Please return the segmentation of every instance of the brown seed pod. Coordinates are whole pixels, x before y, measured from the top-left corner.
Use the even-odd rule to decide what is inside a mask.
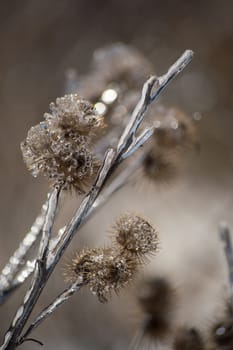
[[[177,331],[174,340],[173,345],[173,349],[176,350],[204,350],[205,348],[204,340],[203,340],[202,336],[198,330],[194,328],[186,328],[184,327],[178,330]]]
[[[154,340],[162,339],[166,337],[170,332],[175,304],[175,292],[169,282],[165,278],[161,278],[157,277],[159,278],[154,278],[142,283],[142,287],[138,299],[139,304],[145,316],[144,317],[143,327],[145,335],[149,337]]]
[[[158,236],[156,231],[153,227],[147,220],[140,216],[130,213],[126,213],[119,218],[116,222],[114,229],[115,241],[121,248],[126,253],[134,254],[139,259],[146,257],[146,255],[155,253],[158,248]]]
[[[52,132],[40,124],[29,130],[26,140],[21,144],[21,148],[26,165],[35,177],[39,174],[43,174],[44,176],[48,177],[49,181],[52,186],[61,186],[65,189],[70,189],[74,188],[79,193],[84,193],[92,182],[99,168],[99,162],[94,157],[84,136],[77,136],[72,138],[66,138],[63,136]]]
[[[29,130],[26,140],[20,144],[24,160],[29,170],[36,177],[39,173],[49,178],[49,181],[52,186],[61,186],[65,189],[74,189],[79,193],[84,193],[93,181],[97,173],[99,167],[99,163],[95,158],[90,148],[91,138],[102,125],[102,119],[95,115],[94,111],[89,102],[81,99],[76,95],[68,95],[63,98],[57,99],[56,105],[52,104],[52,114],[45,114],[46,121],[40,123]]]
[[[110,248],[105,248],[103,249],[87,249],[76,255],[69,266],[68,265],[65,271],[66,279],[73,282],[77,280],[88,286],[92,293],[96,295],[101,302],[106,302],[113,291],[118,293],[120,289],[128,285],[133,278],[137,270],[138,263],[133,256],[123,255],[117,250]]]

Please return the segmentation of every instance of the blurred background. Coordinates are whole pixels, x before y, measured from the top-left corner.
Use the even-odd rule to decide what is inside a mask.
[[[0,143],[0,265],[3,266],[22,238],[37,214],[46,195],[48,188],[45,178],[34,179],[28,172],[22,160],[19,144],[24,139],[29,128],[40,121],[50,102],[64,94],[66,69],[75,68],[78,75],[87,72],[93,53],[96,49],[115,42],[120,42],[132,45],[139,50],[151,61],[156,73],[162,74],[187,47],[195,51],[195,57],[191,64],[169,87],[163,95],[161,102],[169,106],[178,106],[189,114],[200,113],[202,117],[198,127],[201,149],[187,159],[184,171],[174,184],[147,188],[136,185],[129,185],[114,196],[102,210],[84,227],[76,238],[67,256],[82,245],[99,246],[109,240],[108,231],[117,215],[129,209],[141,212],[153,222],[160,232],[161,248],[159,253],[146,268],[144,274],[161,275],[170,278],[177,289],[179,296],[177,316],[178,322],[207,327],[220,311],[227,293],[227,274],[224,257],[218,235],[218,224],[224,219],[233,227],[232,211],[233,207],[233,137],[233,40],[232,1],[206,0],[187,1],[183,0],[167,1],[148,0],[110,1],[59,0],[41,1],[36,0],[6,1],[0,0],[0,96],[1,120]],[[102,305],[87,291],[82,291],[47,320],[33,335],[45,343],[45,349],[126,349],[135,332],[139,316],[135,303],[136,287],[132,286],[130,290],[113,299],[106,305]],[[36,307],[36,313],[64,288],[61,263]],[[1,308],[0,332],[1,338],[22,298],[24,286]],[[79,200],[75,198],[66,198],[61,223],[70,217]],[[36,349],[37,344],[25,343],[21,349]]]

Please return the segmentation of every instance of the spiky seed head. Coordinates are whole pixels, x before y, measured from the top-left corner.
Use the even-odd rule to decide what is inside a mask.
[[[75,189],[79,193],[84,193],[90,185],[95,177],[99,167],[99,163],[95,158],[89,147],[88,143],[85,136],[75,136],[71,138],[64,137],[64,135],[58,135],[40,125],[31,128],[25,141],[21,143],[22,154],[27,167],[34,177],[37,177],[40,173],[49,179],[49,183],[53,186],[61,186],[65,189]]]
[[[27,167],[35,177],[39,174],[46,176],[52,186],[61,186],[65,189],[74,189],[80,193],[84,193],[93,181],[99,168],[99,163],[94,156],[90,146],[93,134],[102,126],[101,118],[95,115],[94,111],[90,104],[85,100],[79,99],[77,95],[68,95],[63,98],[57,99],[57,103],[53,108],[52,114],[44,116],[47,120],[31,128],[28,133],[26,140],[21,143],[22,154]]]
[[[57,98],[55,103],[51,102],[50,107],[51,113],[47,113],[44,115],[47,122],[53,125],[52,128],[61,128],[61,131],[81,135],[94,135],[97,133],[99,133],[104,125],[104,121],[102,116],[98,114],[93,105],[89,101],[82,99],[79,95],[75,94],[70,94],[60,98]]]
[[[152,225],[145,219],[139,215],[136,215],[132,213],[126,213],[119,218],[116,222],[114,227],[115,231],[115,238],[116,242],[124,251],[129,253],[134,254],[139,258],[143,258],[148,254],[156,252],[158,247],[158,236],[156,231]]]
[[[174,339],[173,346],[174,350],[204,350],[205,348],[204,341],[201,334],[200,333],[197,329],[193,328],[185,328],[185,327],[178,330],[177,331]]]
[[[129,284],[129,283],[133,278],[137,270],[137,260],[130,256],[123,255],[115,249],[109,248],[105,248],[103,249],[86,249],[79,253],[72,261],[70,266],[68,266],[65,272],[67,280],[75,281],[77,280],[87,285],[92,293],[96,295],[101,302],[106,302],[113,291],[117,293],[122,288]]]
[[[142,163],[142,168],[144,176],[149,180],[154,183],[169,183],[176,177],[177,169],[177,164],[176,164],[178,160],[176,156],[170,152],[165,152],[153,146],[148,152],[145,157]]]

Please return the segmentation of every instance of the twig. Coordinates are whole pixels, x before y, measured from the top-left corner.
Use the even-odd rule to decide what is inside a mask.
[[[98,195],[107,179],[107,177],[110,173],[116,157],[116,152],[113,148],[108,149],[102,166],[95,182],[91,190],[84,198],[75,214],[70,223],[66,228],[58,243],[58,247],[56,247],[54,256],[50,260],[47,266],[48,270],[52,271],[55,266],[60,259],[69,244],[80,226],[81,226]]]
[[[192,50],[186,50],[180,58],[169,68],[167,73],[160,77],[158,77],[158,80],[157,89],[151,97],[151,102],[155,100],[166,86],[172,80],[189,64],[192,59],[194,54]]]
[[[154,86],[155,82],[159,81],[158,80],[156,76],[151,76],[145,83],[143,87],[141,97],[133,112],[127,125],[118,143],[117,149],[118,155],[118,157],[122,156],[125,151],[131,146],[135,143],[135,136],[136,132],[142,121],[144,115],[151,102],[151,92]]]
[[[61,189],[58,187],[53,190],[53,191],[50,196],[48,204],[48,208],[47,211],[43,228],[41,241],[40,244],[38,256],[38,260],[43,262],[46,261],[47,257],[48,250],[50,238],[51,238],[51,232],[57,208],[59,195]]]
[[[54,220],[59,197],[60,192],[60,188],[55,188],[51,193],[48,202],[48,206],[46,214],[43,228],[43,232],[41,242],[39,249],[38,258],[33,277],[31,285],[25,296],[22,304],[17,311],[15,316],[9,329],[5,335],[4,343],[0,349],[14,349],[17,345],[17,340],[36,302],[40,295],[44,285],[43,282],[46,275],[46,257],[48,245],[52,227]]]
[[[169,69],[167,73],[160,77],[153,76],[147,80],[148,81],[144,84],[141,97],[134,111],[133,112],[128,124],[125,129],[122,135],[118,144],[118,150],[119,156],[123,156],[128,146],[133,147],[133,144],[137,145],[137,140],[135,135],[138,128],[149,105],[158,98],[160,94],[164,89],[189,63],[192,60],[194,52],[190,50],[186,50],[183,54]],[[156,84],[156,90],[152,94],[152,89]]]
[[[6,333],[4,342],[0,350],[10,349],[14,349],[17,345],[24,326],[41,292],[45,286],[48,279],[57,264],[77,231],[85,220],[107,180],[112,174],[120,163],[125,159],[124,155],[130,148],[130,155],[134,153],[142,144],[137,139],[135,134],[149,105],[160,93],[165,87],[189,62],[193,56],[193,52],[188,50],[181,57],[169,70],[165,75],[159,78],[153,76],[147,80],[143,87],[141,97],[119,141],[116,149],[110,148],[107,151],[103,163],[96,180],[92,188],[82,201],[80,206],[61,236],[53,254],[49,254],[49,258],[46,259],[47,255],[49,239],[46,235],[43,235],[39,256],[44,258],[41,260],[37,260],[36,268],[32,282],[32,286],[25,296],[24,303],[19,309],[8,332]],[[46,225],[51,224],[53,220],[47,219],[44,231],[49,235],[50,230]],[[153,95],[151,95],[155,82],[157,90]],[[51,201],[49,207],[51,208]],[[47,215],[50,210],[48,209]]]
[[[123,186],[124,186],[131,175],[135,173],[135,172],[139,167],[142,163],[143,159],[145,158],[146,154],[143,152],[136,158],[125,168],[116,176],[109,185],[110,186],[106,187],[98,197],[93,204],[91,209],[87,217],[88,218],[93,215],[96,211],[98,209],[107,202],[110,197]]]
[[[77,282],[75,282],[62,292],[52,303],[42,310],[42,311],[35,319],[20,339],[19,338],[18,344],[21,344],[27,340],[28,340],[28,335],[44,321],[49,316],[60,306],[65,302],[79,290],[84,285]]]
[[[154,132],[155,127],[154,126],[146,128],[138,137],[137,137],[132,145],[125,151],[121,157],[122,160],[127,158],[133,154],[134,152],[135,147],[138,149],[140,147],[151,137]]]

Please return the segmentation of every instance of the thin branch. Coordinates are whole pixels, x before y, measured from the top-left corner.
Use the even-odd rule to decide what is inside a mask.
[[[192,50],[186,50],[174,64],[169,68],[167,73],[160,77],[158,77],[158,82],[156,91],[155,91],[151,97],[151,102],[158,98],[158,97],[164,88],[166,88],[167,84],[171,82],[190,62],[192,60],[194,53]]]
[[[138,169],[146,155],[143,151],[137,158],[136,158],[125,168],[116,176],[108,186],[102,192],[95,201],[92,206],[91,210],[88,215],[87,218],[88,218],[93,215],[96,211],[98,209],[107,202],[109,198],[111,198],[112,194],[119,190],[121,187],[125,185],[127,181],[130,177]]]
[[[127,158],[131,156],[131,155],[136,151],[134,150],[139,148],[153,135],[155,127],[154,126],[146,128],[137,138],[136,137],[133,144],[122,154],[121,158],[122,160]]]
[[[55,250],[54,255],[49,262],[48,270],[52,270],[60,259],[64,252],[67,247],[73,238],[79,227],[80,227],[102,188],[105,182],[114,162],[116,155],[116,151],[111,148],[107,150],[103,164],[100,170],[96,180],[91,190],[84,198],[75,214],[70,223],[66,228]]]
[[[133,113],[132,114],[128,124],[125,129],[120,139],[118,146],[118,150],[119,156],[122,156],[129,146],[135,143],[136,136],[135,135],[137,130],[140,125],[144,115],[146,111],[150,104],[158,98],[160,94],[173,79],[189,64],[193,57],[194,53],[190,50],[186,50],[182,55],[168,70],[165,74],[160,77],[153,76],[147,80],[148,81],[144,84],[141,97]],[[156,90],[152,93],[153,86],[156,86]]]
[[[143,87],[141,97],[133,112],[127,125],[119,141],[117,148],[118,155],[122,155],[128,148],[133,143],[134,143],[135,134],[142,121],[144,115],[147,109],[151,102],[151,92],[154,86],[155,82],[159,79],[155,76],[151,76],[145,83]]]
[[[7,263],[3,269],[0,275],[0,304],[7,300],[13,291],[23,283],[28,276],[27,274],[20,274],[20,271],[25,269],[24,266],[25,264],[27,270],[30,268],[29,263],[27,267],[27,262],[25,262],[26,257],[33,246],[36,242],[41,233],[44,222],[48,204],[47,201],[43,204],[40,215],[36,219],[28,233],[27,233],[17,249]],[[18,279],[17,275],[20,276]]]
[[[50,304],[45,308],[42,311],[35,319],[20,339],[19,338],[18,344],[21,344],[28,339],[28,335],[53,313],[55,310],[65,302],[78,291],[80,290],[80,288],[84,285],[77,282],[76,282],[72,284],[66,289]]]
[[[38,258],[34,272],[34,275],[31,284],[31,286],[27,292],[21,305],[18,309],[10,327],[5,335],[4,343],[0,348],[1,350],[6,349],[14,349],[16,346],[18,337],[19,337],[26,322],[32,310],[42,291],[44,286],[43,282],[47,273],[45,268],[46,264],[46,257],[49,240],[51,234],[51,230],[54,220],[60,192],[60,188],[55,188],[51,194],[48,200],[48,206],[46,214],[43,228],[43,232],[38,254]]]
[[[42,236],[39,249],[38,260],[45,261],[47,256],[48,249],[49,243],[51,236],[51,232],[54,221],[58,203],[59,194],[61,189],[59,188],[55,188],[51,194],[48,203],[48,207],[46,215],[42,233]]]
[[[28,338],[23,341],[26,342],[26,341],[29,342],[29,341],[39,344],[41,346],[45,345],[40,341],[34,338]]]

